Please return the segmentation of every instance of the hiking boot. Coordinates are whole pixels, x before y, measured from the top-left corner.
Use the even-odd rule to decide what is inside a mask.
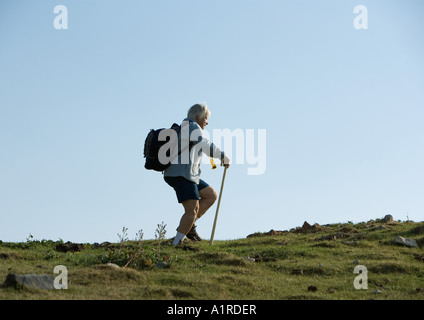
[[[202,241],[202,240],[198,234],[197,234],[196,230],[196,226],[194,224],[191,229],[186,236],[188,238],[194,241]]]

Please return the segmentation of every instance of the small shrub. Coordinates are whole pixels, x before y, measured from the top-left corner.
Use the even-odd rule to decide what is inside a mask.
[[[143,238],[143,230],[139,230],[136,235],[136,238],[134,242],[129,241],[127,232],[128,228],[124,227],[121,234],[118,233],[119,243],[119,248],[112,248],[106,256],[106,262],[114,263],[124,268],[130,267],[136,269],[150,268],[156,266],[163,268],[171,266],[172,258],[170,255],[165,255],[161,253],[161,245],[166,233],[166,224],[162,223],[157,225],[155,236],[156,244],[155,248],[149,247],[145,242]]]

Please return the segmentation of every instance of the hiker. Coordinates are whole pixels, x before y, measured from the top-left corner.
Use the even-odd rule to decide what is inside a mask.
[[[201,173],[200,166],[203,153],[211,157],[220,159],[222,165],[228,168],[230,160],[217,146],[204,137],[203,131],[208,123],[208,119],[211,113],[205,103],[194,104],[188,111],[187,117],[183,120],[179,136],[180,142],[178,161],[171,161],[171,165],[164,170],[164,180],[175,190],[178,202],[182,204],[184,208],[184,214],[181,219],[172,245],[179,245],[186,237],[195,241],[202,241],[196,230],[195,221],[204,215],[207,210],[213,205],[217,198],[217,192],[203,180],[199,178]]]

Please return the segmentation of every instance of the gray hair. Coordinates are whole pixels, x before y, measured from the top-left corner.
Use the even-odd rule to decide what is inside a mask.
[[[205,102],[203,103],[198,103],[194,105],[188,110],[187,117],[194,120],[197,120],[197,117],[201,118],[209,118],[211,113],[208,108]]]

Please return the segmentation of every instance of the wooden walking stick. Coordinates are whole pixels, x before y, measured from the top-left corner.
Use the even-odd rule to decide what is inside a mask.
[[[229,167],[225,167],[223,175],[221,187],[219,196],[218,201],[215,217],[213,227],[211,236],[210,241],[210,245],[214,244],[213,243],[216,226],[220,204],[223,191],[223,188],[225,180],[226,172],[228,168]]]

